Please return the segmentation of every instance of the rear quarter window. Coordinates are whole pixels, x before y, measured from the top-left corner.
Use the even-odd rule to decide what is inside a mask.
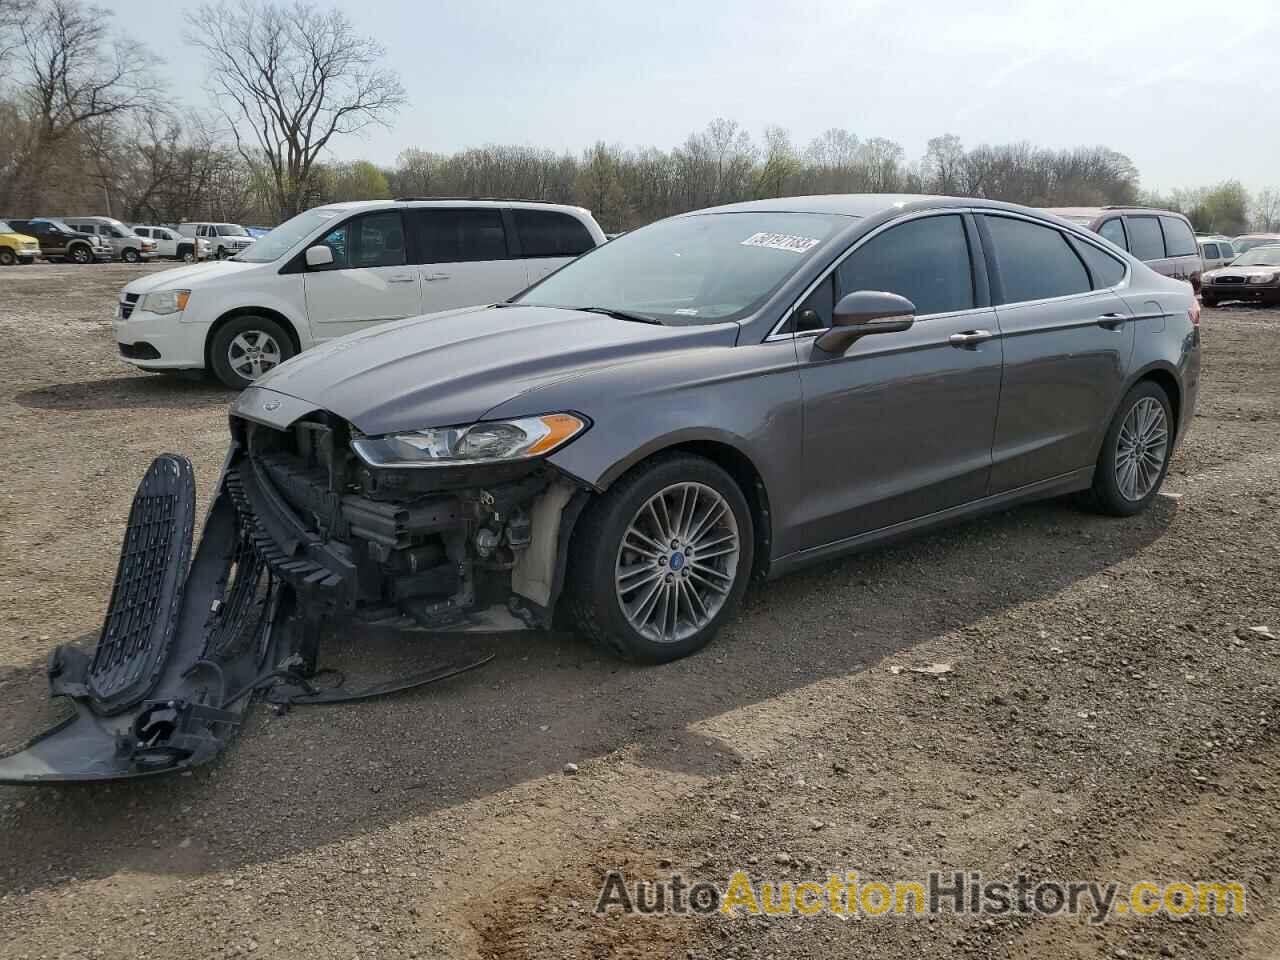
[[[1197,256],[1197,247],[1193,232],[1187,223],[1179,217],[1161,216],[1159,220],[1164,232],[1164,241],[1167,256]]]
[[[1219,245],[1215,243],[1204,243],[1201,248],[1203,257],[1207,259],[1219,259],[1221,255]]]
[[[1123,280],[1126,269],[1124,264],[1111,255],[1091,244],[1073,237],[1070,242],[1085,263],[1091,277],[1094,289],[1101,289],[1115,286]]]
[[[595,244],[586,227],[574,217],[561,212],[518,209],[512,211],[523,257],[575,257],[594,248]]]
[[[1138,216],[1126,218],[1126,225],[1130,243],[1130,252],[1143,261],[1162,259],[1166,256],[1162,232],[1157,218],[1153,216]]]
[[[1123,249],[1127,249],[1127,243],[1122,219],[1118,218],[1113,218],[1104,222],[1100,227],[1098,231],[1099,235],[1110,241]]]

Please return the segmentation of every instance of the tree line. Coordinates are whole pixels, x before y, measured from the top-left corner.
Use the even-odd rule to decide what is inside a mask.
[[[732,119],[717,118],[670,149],[597,143],[578,153],[496,143],[449,153],[407,148],[390,163],[332,160],[333,145],[373,125],[388,124],[407,99],[397,75],[383,66],[383,49],[376,39],[357,35],[342,12],[310,1],[238,0],[196,7],[186,16],[186,41],[205,61],[210,99],[204,110],[176,108],[164,81],[166,65],[113,30],[110,12],[85,0],[9,0],[0,6],[0,179],[0,215],[107,213],[133,223],[212,219],[271,225],[320,202],[405,196],[501,196],[585,205],[608,231],[623,230],[690,209],[763,197],[850,192],[936,193],[1001,199],[1039,207],[1153,203],[1187,212],[1198,230],[1227,232],[1280,228],[1280,194],[1270,189],[1252,197],[1237,181],[1160,196],[1142,192],[1139,172],[1128,156],[1103,146],[1051,150],[1022,142],[967,147],[953,134],[931,138],[922,156],[911,160],[898,142],[834,127],[801,144],[783,126],[769,125],[757,137]]]

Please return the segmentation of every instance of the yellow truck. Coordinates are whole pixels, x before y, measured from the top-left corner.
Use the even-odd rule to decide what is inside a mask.
[[[0,219],[0,266],[10,266],[20,262],[24,264],[30,264],[36,259],[40,251],[38,240],[34,237],[17,232],[6,222]]]

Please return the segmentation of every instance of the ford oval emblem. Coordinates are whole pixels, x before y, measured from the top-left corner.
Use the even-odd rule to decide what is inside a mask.
[[[272,412],[276,410],[280,407],[281,403],[279,400],[271,399],[273,400],[268,400],[263,403],[263,409],[267,412]]]

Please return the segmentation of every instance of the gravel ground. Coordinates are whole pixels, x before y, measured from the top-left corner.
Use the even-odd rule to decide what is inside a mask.
[[[1196,423],[1152,512],[1128,521],[1099,518],[1060,502],[1024,507],[756,588],[738,620],[703,654],[662,668],[637,669],[601,659],[571,635],[480,640],[499,657],[485,670],[414,694],[275,717],[258,707],[238,743],[216,764],[165,782],[81,789],[0,789],[0,926],[4,957],[681,957],[1279,957],[1280,643],[1247,628],[1266,624],[1280,635],[1280,311],[1239,306],[1204,311],[1205,375]],[[41,664],[52,644],[94,632],[102,615],[132,489],[151,457],[168,449],[191,455],[206,497],[223,453],[228,392],[207,384],[139,374],[115,360],[108,319],[119,285],[152,267],[48,265],[0,271],[0,445],[8,465],[0,499],[0,742],[16,744],[50,719]],[[1067,879],[1239,879],[1249,890],[1246,919],[1122,919],[1097,927],[1071,920],[600,918],[590,912],[604,871],[724,880],[739,865],[759,879],[805,880],[856,869],[865,878],[916,880],[932,868]],[[340,665],[376,670],[431,660],[459,641],[364,631],[337,638],[328,653]],[[935,676],[893,668],[942,663],[952,670]]]

